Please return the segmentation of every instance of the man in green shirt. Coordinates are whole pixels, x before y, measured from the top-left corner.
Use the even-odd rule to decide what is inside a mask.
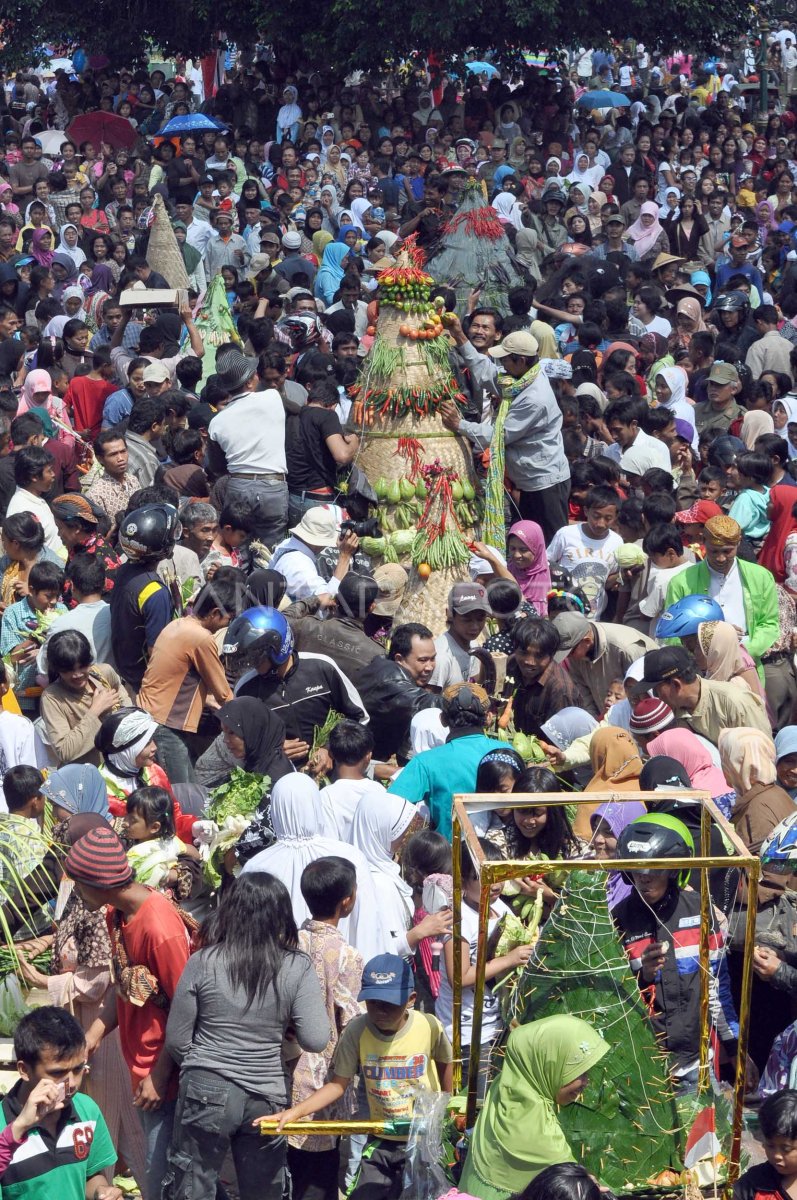
[[[2,1177],[3,1200],[102,1200],[121,1200],[121,1190],[109,1184],[105,1173],[113,1171],[117,1156],[105,1121],[96,1103],[80,1091],[87,1064],[86,1041],[80,1025],[66,1010],[50,1005],[31,1011],[20,1021],[14,1036],[14,1046],[20,1078],[0,1104],[0,1135],[10,1124],[12,1157]],[[19,1120],[32,1093],[46,1080],[54,1085],[55,1091],[39,1103],[39,1119],[18,1140]]]

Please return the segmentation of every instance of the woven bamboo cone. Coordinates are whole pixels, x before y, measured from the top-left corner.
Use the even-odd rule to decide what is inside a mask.
[[[156,193],[153,204],[153,216],[146,256],[149,266],[164,277],[171,288],[188,291],[189,281],[184,261],[162,197]]]
[[[462,482],[468,481],[477,487],[471,448],[466,439],[446,428],[438,412],[433,409],[421,416],[412,413],[399,417],[374,415],[373,425],[367,425],[358,463],[372,484],[380,478],[390,482],[410,477],[409,461],[398,452],[399,438],[415,438],[420,444],[420,460],[422,466],[438,462],[455,471]],[[443,396],[451,383],[452,373],[444,363],[430,362],[420,348],[427,344],[404,336],[399,332],[401,325],[420,330],[424,319],[422,315],[407,314],[389,303],[382,303],[378,320],[378,335],[404,350],[404,363],[400,373],[389,380],[390,386],[414,388]],[[393,622],[418,621],[427,625],[436,636],[446,629],[447,597],[453,584],[469,578],[467,563],[435,571],[424,580],[406,556],[402,561],[410,573],[410,579],[401,610]],[[369,359],[365,360],[360,380],[363,393],[369,388]],[[463,541],[470,541],[475,534],[472,528],[462,530]],[[397,265],[413,265],[401,253]],[[390,511],[390,506],[384,501],[383,516]]]

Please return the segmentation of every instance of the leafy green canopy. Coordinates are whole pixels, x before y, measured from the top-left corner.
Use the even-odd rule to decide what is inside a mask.
[[[80,0],[4,0],[0,17],[0,41],[6,44],[0,58],[5,66],[24,62],[34,47],[52,39],[107,54],[116,62],[127,63],[151,41],[168,53],[206,53],[219,29],[242,46],[261,39],[294,58],[305,58],[315,70],[360,68],[372,71],[403,56],[435,52],[440,61],[452,61],[472,47],[480,54],[493,50],[502,55],[575,44],[600,46],[610,38],[632,37],[665,50],[680,46],[712,50],[748,27],[751,10],[739,0],[663,0],[654,6],[633,0],[594,4],[591,0],[535,0],[449,0],[445,6],[419,3],[403,8],[397,22],[395,5],[386,0],[364,5],[353,0],[313,0],[303,5],[286,5],[280,0],[177,0],[165,5],[156,0],[95,0],[90,6]]]

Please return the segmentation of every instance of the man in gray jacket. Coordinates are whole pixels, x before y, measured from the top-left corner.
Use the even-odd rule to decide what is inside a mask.
[[[520,491],[519,508],[521,517],[535,521],[541,526],[547,545],[558,529],[567,524],[570,471],[561,436],[562,416],[549,380],[542,370],[532,371],[538,364],[538,342],[530,332],[516,331],[507,335],[500,344],[488,350],[489,358],[471,350],[468,355],[468,364],[474,376],[491,380],[491,390],[499,397],[498,369],[505,374],[504,391],[508,390],[511,401],[504,425],[504,437],[506,472],[513,484]],[[445,401],[441,406],[441,416],[446,427],[464,434],[480,452],[490,446],[493,433],[493,420],[478,422],[463,421],[454,401]]]

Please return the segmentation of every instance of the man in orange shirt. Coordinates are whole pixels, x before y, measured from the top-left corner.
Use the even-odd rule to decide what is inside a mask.
[[[64,866],[89,911],[106,907],[116,987],[108,990],[101,1012],[86,1033],[87,1052],[91,1055],[105,1035],[118,1026],[123,1057],[130,1071],[136,1106],[146,1138],[147,1195],[158,1196],[167,1168],[167,1153],[173,1128],[178,1080],[175,1064],[164,1047],[168,1009],[190,953],[187,929],[177,909],[166,896],[134,881],[133,873],[119,837],[101,817],[98,824],[73,843]]]

